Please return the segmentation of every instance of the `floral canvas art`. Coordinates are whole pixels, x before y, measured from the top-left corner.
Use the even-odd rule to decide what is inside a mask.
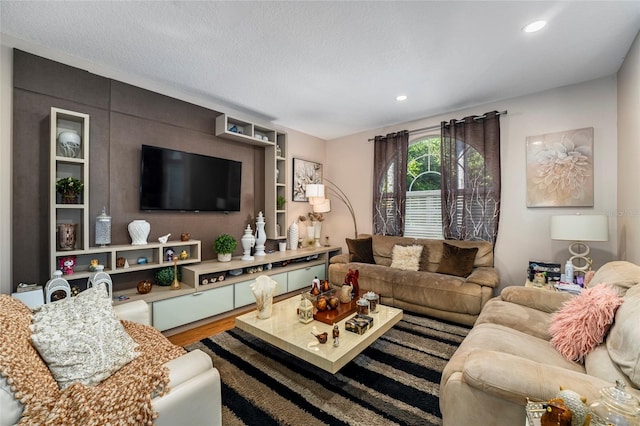
[[[527,207],[586,207],[593,206],[594,199],[593,182],[593,127],[527,137],[527,162],[526,166],[527,180]]]
[[[292,201],[300,201],[307,202],[306,191],[306,184],[318,184],[322,183],[322,164],[295,158],[293,160],[293,188]]]

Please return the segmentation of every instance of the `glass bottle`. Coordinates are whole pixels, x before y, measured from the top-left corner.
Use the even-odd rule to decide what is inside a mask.
[[[591,425],[596,426],[637,426],[640,418],[640,407],[637,399],[625,391],[625,385],[620,381],[616,381],[616,386],[604,388],[600,390],[601,399],[593,403],[590,407],[592,419],[591,420]]]

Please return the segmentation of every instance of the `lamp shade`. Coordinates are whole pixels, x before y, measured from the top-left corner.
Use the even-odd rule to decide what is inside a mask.
[[[307,198],[324,198],[325,196],[325,186],[322,184],[307,184],[305,188],[305,194]]]
[[[316,204],[314,204],[312,208],[314,213],[326,213],[331,211],[331,203],[329,199],[328,198],[323,200],[323,202]]]
[[[550,229],[551,239],[557,240],[580,241],[608,241],[608,217],[605,215],[585,215],[577,214],[575,215],[557,215],[551,217]]]

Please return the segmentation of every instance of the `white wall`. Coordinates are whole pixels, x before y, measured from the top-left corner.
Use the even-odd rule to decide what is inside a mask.
[[[502,206],[498,239],[495,252],[495,263],[501,277],[501,286],[523,284],[528,260],[565,262],[568,257],[568,242],[552,241],[549,236],[549,219],[551,215],[578,212],[586,213],[614,214],[610,223],[610,238],[608,242],[590,244],[595,266],[617,257],[617,238],[615,213],[617,205],[616,185],[617,139],[616,116],[616,76],[610,77],[454,112],[329,141],[327,145],[327,176],[341,186],[350,196],[358,217],[358,232],[371,232],[373,143],[366,140],[374,136],[404,129],[410,130],[438,124],[442,121],[495,110],[509,110],[501,120]],[[593,209],[526,208],[525,138],[529,136],[574,129],[594,126],[594,183],[595,199]],[[351,235],[352,226],[346,218],[338,223],[332,213],[328,225],[344,247],[344,237]]]
[[[12,216],[11,208],[12,202],[12,160],[12,137],[12,74],[13,62],[12,49],[0,44],[0,151],[3,155],[0,155],[0,293],[10,293],[12,288],[11,278]]]
[[[640,264],[640,193],[638,186],[640,179],[640,58],[640,32],[626,57],[622,66],[618,73],[618,217],[619,254],[621,259]]]

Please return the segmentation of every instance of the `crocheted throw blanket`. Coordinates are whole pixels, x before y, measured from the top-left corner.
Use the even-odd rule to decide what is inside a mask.
[[[25,407],[19,425],[43,424],[58,425],[152,424],[157,415],[153,410],[151,404],[152,397],[168,392],[169,372],[163,363],[187,353],[184,349],[169,342],[159,331],[148,326],[127,321],[122,321],[126,330],[139,345],[140,355],[97,386],[85,386],[77,382],[61,391],[46,364],[30,342],[31,311],[22,302],[7,295],[0,295],[0,346],[0,375],[6,379],[16,397]]]

